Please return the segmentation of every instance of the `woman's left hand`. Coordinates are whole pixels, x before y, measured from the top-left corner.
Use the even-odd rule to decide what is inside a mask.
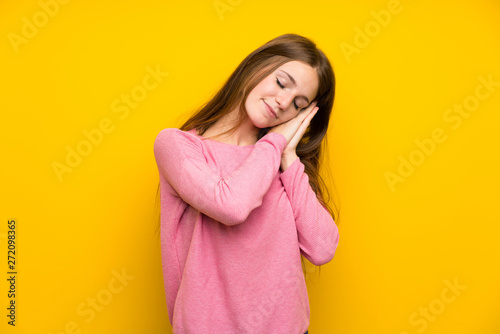
[[[281,170],[284,172],[293,161],[298,158],[296,152],[296,148],[301,139],[310,123],[310,122],[318,110],[318,107],[314,107],[309,113],[303,121],[298,129],[290,141],[285,148],[282,155],[281,164]]]

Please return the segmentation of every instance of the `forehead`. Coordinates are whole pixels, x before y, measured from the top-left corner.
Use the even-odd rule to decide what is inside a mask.
[[[318,88],[319,82],[318,78],[317,71],[309,65],[305,63],[297,61],[291,61],[282,65],[276,69],[276,74],[280,74],[288,79],[288,76],[282,71],[284,71],[291,75],[294,79],[296,83],[296,87],[300,93],[308,97],[311,102],[316,96]]]

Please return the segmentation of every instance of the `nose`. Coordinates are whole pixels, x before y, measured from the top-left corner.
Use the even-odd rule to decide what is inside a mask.
[[[276,102],[278,103],[279,107],[281,110],[285,110],[288,109],[289,105],[290,105],[293,98],[293,94],[285,92],[281,92],[283,93],[278,93],[276,96]]]

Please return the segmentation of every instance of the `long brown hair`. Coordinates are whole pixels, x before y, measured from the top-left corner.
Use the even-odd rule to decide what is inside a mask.
[[[296,153],[305,167],[305,172],[309,178],[309,182],[319,201],[329,212],[338,226],[338,216],[329,205],[330,193],[319,173],[320,163],[323,158],[323,153],[326,152],[327,139],[326,135],[335,95],[335,77],[331,64],[322,51],[317,48],[315,43],[308,38],[295,34],[284,34],[269,41],[249,54],[239,65],[216,94],[193,114],[179,129],[185,131],[196,128],[201,135],[224,115],[238,107],[239,112],[238,117],[233,127],[218,135],[234,132],[247,116],[245,104],[248,95],[258,83],[283,64],[293,60],[300,61],[309,65],[317,71],[319,79],[318,93],[315,100],[319,109],[312,119],[308,128],[296,148]],[[160,231],[160,207],[160,184],[158,184],[155,204],[158,218],[157,235]],[[262,138],[270,128],[261,128],[258,134],[258,139]],[[303,255],[301,254],[302,268],[306,276],[306,268]]]

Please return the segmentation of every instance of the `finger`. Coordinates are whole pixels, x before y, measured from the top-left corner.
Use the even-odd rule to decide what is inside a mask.
[[[319,108],[316,108],[312,110],[303,121],[298,128],[296,132],[296,135],[298,135],[299,141],[305,133],[310,123],[310,122],[316,113]]]
[[[309,126],[312,119],[315,115],[319,109],[320,108],[314,108],[307,116],[302,123],[301,126],[303,126],[303,128],[304,134],[308,126]]]
[[[309,112],[315,108],[317,103],[318,102],[314,101],[302,111],[304,112],[302,113],[308,114],[308,112]]]
[[[320,108],[316,107],[314,108],[310,111],[307,114],[304,118],[302,122],[302,123],[306,122],[309,123],[311,119],[312,119],[319,109]]]
[[[312,104],[298,114],[295,118],[298,120],[296,121],[302,123],[306,118],[315,108],[316,103],[314,101]]]
[[[303,115],[304,113],[306,117],[308,115],[312,112],[313,112],[316,107],[317,103],[315,100],[314,102],[313,102],[304,110]]]

